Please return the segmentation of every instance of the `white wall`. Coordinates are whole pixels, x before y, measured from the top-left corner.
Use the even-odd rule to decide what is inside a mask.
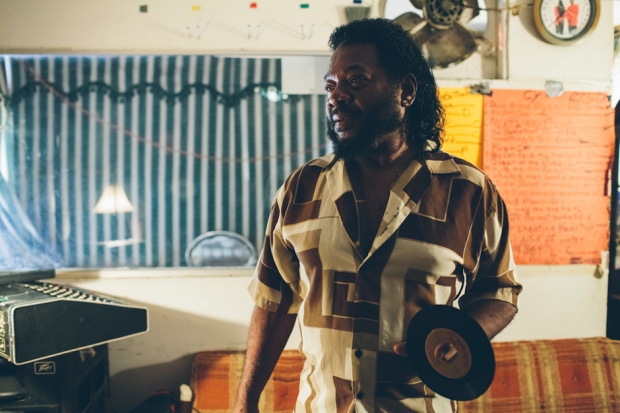
[[[496,337],[494,341],[508,341],[594,337],[606,335],[607,292],[608,274],[599,267],[591,265],[531,266],[518,266],[518,276],[525,289],[520,297],[519,311],[514,321]]]
[[[240,350],[245,348],[248,326],[253,304],[246,289],[253,271],[240,269],[220,272],[188,269],[182,270],[163,269],[153,270],[86,272],[72,271],[64,274],[60,273],[54,282],[63,283],[128,300],[134,304],[148,307],[149,313],[149,333],[111,343],[109,348],[112,401],[112,407],[119,412],[126,412],[145,399],[155,390],[164,388],[176,390],[181,383],[189,383],[192,356],[197,352],[207,350]],[[293,337],[290,348],[294,348],[298,338]]]
[[[616,55],[614,57],[612,71],[612,83],[611,104],[615,107],[620,99],[620,56]],[[614,27],[620,24],[620,2],[614,1],[613,17],[613,21]]]
[[[345,22],[344,7],[352,2],[345,0],[310,1],[311,9],[301,10],[298,2],[283,0],[258,1],[259,9],[249,10],[249,0],[207,1],[203,0],[148,1],[149,13],[137,11],[144,0],[0,0],[0,53],[184,53],[217,54],[328,55],[327,38],[333,27]],[[172,269],[91,273],[72,272],[60,275],[60,281],[123,298],[149,307],[152,330],[143,335],[110,344],[113,408],[122,413],[128,411],[158,388],[173,388],[188,380],[192,354],[203,350],[244,349],[252,304],[245,290],[251,271],[236,271],[215,274],[201,271],[180,272]],[[601,18],[595,32],[577,45],[568,47],[550,46],[533,31],[531,12],[526,0],[520,0],[518,15],[504,12],[499,18],[505,25],[505,50],[498,55],[496,79],[489,80],[492,87],[543,89],[545,80],[563,81],[566,90],[609,91],[612,65],[613,33],[613,3],[602,0]],[[605,335],[607,277],[597,278],[596,266],[522,266],[519,274],[525,289],[521,299],[521,309],[516,319],[497,339],[504,340],[554,339]],[[454,69],[436,72],[441,86],[467,85],[487,78],[479,54]],[[308,90],[322,90],[321,82],[307,85]],[[295,348],[299,338],[294,336],[287,347]],[[324,74],[312,66],[313,76]],[[372,15],[378,15],[376,0]],[[194,5],[200,6],[200,11],[191,11]],[[256,25],[262,26],[256,39]],[[253,37],[248,39],[248,24]]]
[[[1,0],[0,5],[0,53],[49,54],[53,53],[118,54],[176,54],[180,53],[254,55],[329,55],[327,39],[334,27],[346,23],[345,8],[353,6],[351,0],[308,0],[309,9],[299,8],[304,1],[277,0],[259,1],[256,9],[249,9],[250,0],[209,1],[205,0],[155,0],[147,3],[142,0]],[[613,42],[613,1],[601,1],[601,15],[597,28],[579,44],[567,47],[551,45],[543,41],[534,28],[530,0],[499,1],[485,0],[488,8],[517,6],[518,14],[506,11],[488,13],[489,24],[484,36],[498,48],[492,57],[486,59],[477,53],[455,67],[434,72],[445,86],[469,84],[485,79],[502,79],[490,85],[496,87],[543,89],[546,80],[563,81],[567,90],[587,90],[610,91]],[[408,0],[389,0],[392,14],[408,7]],[[388,0],[372,1],[371,16],[382,16],[381,8]],[[502,22],[503,47],[498,44],[497,22]],[[139,6],[148,4],[148,13],[139,13]]]
[[[204,0],[147,1],[139,0],[60,0],[50,1],[28,0],[1,0],[0,5],[0,53],[113,53],[170,54],[187,53],[210,54],[235,53],[269,53],[286,54],[302,52],[310,54],[328,54],[327,39],[333,28],[346,21],[344,8],[353,2],[344,0],[300,1],[281,0],[257,1],[258,8],[249,8],[251,0],[208,1]],[[148,4],[148,13],[140,13],[139,6]],[[301,3],[307,3],[311,6],[306,9],[299,8]]]
[[[59,274],[55,281],[118,297],[149,308],[150,331],[143,335],[110,343],[110,361],[113,408],[121,413],[128,411],[158,388],[176,389],[180,383],[189,382],[192,354],[207,350],[241,350],[245,348],[248,326],[253,304],[246,290],[253,270],[224,270],[220,271],[160,269],[150,270],[73,271]],[[495,340],[503,341],[605,336],[607,292],[607,276],[599,277],[596,266],[590,265],[563,266],[520,266],[519,276],[524,288],[517,317]],[[300,341],[296,329],[286,348],[296,349]]]
[[[549,80],[561,81],[565,83],[565,90],[599,90],[609,92],[611,87],[611,70],[613,58],[613,16],[614,2],[602,0],[599,24],[596,29],[579,43],[569,46],[555,46],[543,41],[536,31],[532,13],[531,0],[519,0],[513,4],[520,5],[518,15],[509,14],[507,25],[508,57],[508,78],[513,86],[526,85],[535,89],[544,89],[544,81]]]

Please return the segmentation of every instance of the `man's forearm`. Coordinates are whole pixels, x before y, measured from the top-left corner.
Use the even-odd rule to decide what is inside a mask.
[[[248,337],[247,352],[234,411],[238,413],[246,413],[257,412],[259,397],[277,362],[295,324],[296,315],[282,312],[271,312],[255,307],[251,320]]]
[[[516,307],[509,303],[503,301],[487,299],[474,302],[468,307],[464,311],[478,322],[486,333],[490,340],[501,331],[512,321],[517,311]]]

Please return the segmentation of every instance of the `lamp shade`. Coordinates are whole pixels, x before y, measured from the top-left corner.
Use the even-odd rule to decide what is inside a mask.
[[[102,195],[93,209],[93,212],[101,214],[109,213],[130,212],[135,211],[127,196],[122,186],[113,185],[109,185],[104,188]]]

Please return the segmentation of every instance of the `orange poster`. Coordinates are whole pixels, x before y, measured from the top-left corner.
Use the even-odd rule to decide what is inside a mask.
[[[507,205],[510,220],[511,242],[517,264],[574,264],[583,263],[600,264],[601,252],[608,249],[609,231],[609,213],[608,174],[612,164],[614,137],[614,115],[605,93],[566,92],[561,97],[549,98],[544,91],[504,90],[493,90],[493,95],[484,97],[484,169],[498,188]]]

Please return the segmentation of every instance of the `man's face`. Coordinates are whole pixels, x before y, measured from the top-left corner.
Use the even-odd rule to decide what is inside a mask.
[[[376,46],[370,43],[338,47],[332,55],[328,72],[325,77],[325,86],[328,93],[327,100],[327,123],[328,135],[333,144],[336,156],[346,158],[371,154],[383,141],[387,135],[403,127],[404,123],[405,108],[400,105],[401,88],[391,82],[386,73],[377,60]]]

